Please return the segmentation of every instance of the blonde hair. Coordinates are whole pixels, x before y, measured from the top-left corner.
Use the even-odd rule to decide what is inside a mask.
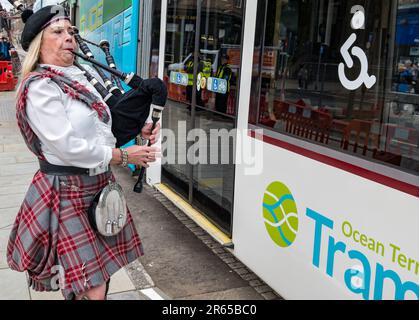
[[[24,60],[22,68],[22,78],[24,79],[31,72],[35,70],[39,62],[41,45],[44,31],[42,30],[35,38],[31,43],[27,54]]]

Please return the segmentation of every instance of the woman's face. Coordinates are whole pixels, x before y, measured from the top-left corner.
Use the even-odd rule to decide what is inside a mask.
[[[60,20],[45,28],[42,40],[40,52],[40,63],[49,64],[58,66],[67,67],[72,65],[74,61],[74,56],[72,52],[76,49],[76,42],[73,35],[74,33],[70,22],[66,20]]]

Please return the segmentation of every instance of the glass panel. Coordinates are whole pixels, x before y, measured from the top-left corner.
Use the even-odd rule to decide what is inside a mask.
[[[243,16],[243,8],[242,1],[226,0],[202,0],[200,44],[199,49],[199,62],[197,80],[201,85],[193,87],[197,94],[197,113],[194,127],[204,130],[200,132],[206,136],[207,161],[194,166],[193,178],[194,192],[194,204],[205,209],[207,216],[227,232],[230,233],[234,183],[234,155],[235,123],[237,87],[240,66]]]
[[[198,80],[201,84],[197,91],[197,105],[207,109],[225,114],[233,115],[237,114],[235,108],[237,98],[237,82],[241,60],[241,39],[242,35],[243,11],[242,1],[226,0],[204,0],[202,3],[201,26],[201,31],[199,55]]]
[[[176,156],[176,165],[171,162],[163,166],[163,181],[172,185],[187,198],[189,191],[189,179],[193,178],[192,189],[193,198],[192,204],[202,210],[206,216],[227,233],[231,235],[231,219],[233,203],[234,177],[234,151],[236,103],[238,94],[238,83],[240,68],[243,14],[243,1],[231,0],[202,0],[200,43],[199,49],[195,47],[197,1],[177,1],[168,2],[168,15],[165,60],[165,81],[168,87],[170,108],[164,111],[163,127],[171,129],[176,137],[181,132],[175,145],[169,143],[170,147],[165,155],[165,159]],[[190,119],[192,97],[194,90],[197,95],[195,119]],[[194,121],[193,126],[197,131],[184,133],[185,139],[183,139],[183,130],[188,128],[189,121]],[[195,51],[199,53],[198,60],[198,73],[194,76],[194,59]],[[193,167],[192,172],[187,165],[180,163],[179,159],[186,156]],[[197,141],[186,144],[187,134],[196,137]],[[198,141],[199,151],[192,152]],[[194,134],[199,132],[199,137]]]
[[[187,136],[187,123],[191,122],[190,113],[181,103],[170,101],[170,107],[164,109],[162,120],[162,127],[168,129],[169,129],[170,134],[164,135],[162,143],[163,157],[166,162],[162,168],[162,181],[172,186],[182,195],[186,198],[188,198],[189,190],[189,171],[186,158],[187,152],[187,144],[186,140]]]
[[[152,1],[152,13],[153,11],[152,20],[152,24],[153,26],[151,32],[151,55],[149,78],[158,77],[159,58],[160,38],[161,11],[161,0],[156,1]]]
[[[234,119],[222,116],[215,115],[211,112],[203,111],[197,115],[196,122],[196,127],[202,129],[200,135],[203,139],[199,141],[201,149],[198,156],[203,157],[207,159],[201,159],[199,164],[194,166],[193,174],[194,188],[194,205],[202,209],[210,219],[227,233],[231,233],[231,218],[233,206],[234,182],[234,155],[235,129],[235,123]],[[202,152],[204,148],[206,151],[206,156]]]
[[[165,63],[165,80],[167,84],[169,93],[169,99],[190,104],[191,102],[191,91],[193,83],[193,69],[190,68],[190,64],[193,60],[193,54],[195,41],[196,17],[197,6],[196,1],[180,0],[176,0],[168,2]]]
[[[264,126],[270,129],[375,161],[384,163],[418,175],[419,169],[419,102],[417,81],[419,56],[419,0],[367,0],[363,1],[341,0],[315,0],[311,1],[297,0],[260,0],[259,5],[257,28],[260,32],[256,33],[250,117],[250,123]]]
[[[196,14],[196,1],[184,0],[174,0],[168,2],[167,17],[167,25],[165,51],[165,59],[164,80],[168,88],[168,96],[167,107],[163,114],[163,120],[162,127],[170,130],[172,137],[167,140],[162,142],[167,144],[167,149],[163,155],[166,162],[162,168],[162,181],[171,185],[180,193],[187,198],[189,193],[189,168],[186,161],[186,152],[187,148],[186,141],[187,129],[191,121],[189,112],[186,104],[186,95],[188,83],[193,81],[193,72],[189,76],[185,71],[185,66],[188,60],[188,55],[194,49]]]

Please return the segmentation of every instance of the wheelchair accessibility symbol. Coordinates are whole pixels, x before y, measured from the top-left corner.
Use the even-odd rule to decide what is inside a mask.
[[[344,87],[349,90],[356,90],[364,84],[369,89],[373,87],[377,80],[375,76],[370,76],[368,73],[368,60],[364,51],[359,46],[355,46],[349,51],[356,41],[358,36],[353,32],[342,47],[340,51],[345,63],[339,63],[338,71],[339,79]],[[361,6],[354,6],[351,11],[354,15],[351,22],[352,29],[363,29],[365,24],[365,17],[364,8]],[[346,76],[345,69],[346,67],[351,68],[354,66],[354,61],[351,55],[359,59],[361,66],[360,74],[356,80],[349,80]]]

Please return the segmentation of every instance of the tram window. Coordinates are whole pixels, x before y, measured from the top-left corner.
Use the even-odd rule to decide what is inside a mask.
[[[252,124],[371,160],[389,165],[417,175],[419,171],[419,68],[419,0],[368,0],[362,1],[340,0],[318,0],[314,1],[292,0],[261,0],[258,4],[252,86],[249,120]],[[342,56],[344,45],[348,46],[347,55]]]
[[[150,61],[149,78],[158,77],[159,54],[160,40],[160,35],[161,13],[161,0],[156,1],[152,1],[152,21],[151,40]]]

